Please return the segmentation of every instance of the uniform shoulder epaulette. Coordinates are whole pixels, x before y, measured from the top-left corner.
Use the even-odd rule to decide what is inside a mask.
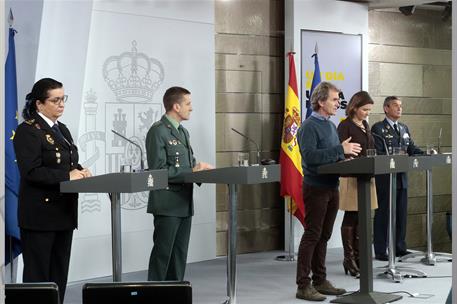
[[[163,121],[159,120],[155,122],[152,126],[156,127],[157,126],[161,125],[163,123],[161,122]]]
[[[32,125],[35,121],[35,119],[28,119],[30,120],[25,120],[24,122],[29,125]]]
[[[380,125],[378,124],[381,122],[378,122],[374,123],[371,127],[371,128],[375,128]]]

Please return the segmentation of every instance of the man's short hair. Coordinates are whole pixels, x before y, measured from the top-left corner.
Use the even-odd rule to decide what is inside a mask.
[[[384,107],[389,106],[392,101],[397,100],[402,100],[399,97],[395,96],[387,96],[384,101],[383,106]]]
[[[339,93],[340,91],[336,86],[329,82],[321,82],[313,91],[311,98],[311,106],[313,111],[318,111],[320,107],[319,102],[320,101],[325,101],[328,99],[330,90],[331,90],[335,91]]]
[[[186,95],[191,95],[190,91],[184,88],[175,86],[176,87],[171,87],[167,89],[163,97],[163,102],[166,112],[168,112],[172,110],[174,104],[183,102],[183,96]]]

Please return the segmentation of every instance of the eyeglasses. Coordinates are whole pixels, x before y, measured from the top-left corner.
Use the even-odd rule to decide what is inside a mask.
[[[63,97],[57,97],[50,99],[48,97],[47,101],[48,100],[54,104],[56,105],[62,103],[60,102],[65,103],[66,103],[67,99],[68,99],[68,95],[63,95]]]

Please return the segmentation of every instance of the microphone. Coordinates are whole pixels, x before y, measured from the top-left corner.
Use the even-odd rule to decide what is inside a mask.
[[[383,144],[386,151],[386,155],[388,155],[389,157],[390,154],[388,150],[387,145],[385,139],[381,136],[375,133],[371,132],[371,134],[381,140]]]
[[[232,130],[248,140],[248,141],[252,142],[256,146],[257,154],[257,164],[260,165],[260,161],[259,163],[260,157],[260,152],[258,144],[252,139],[244,134],[233,128],[231,128]]]
[[[141,146],[117,132],[113,130],[111,130],[113,133],[122,138],[133,145],[137,147],[140,151],[140,170],[143,171],[145,171],[144,170],[143,152]]]
[[[441,152],[441,142],[442,132],[442,128],[440,128],[438,139],[438,151],[437,151],[439,155]]]

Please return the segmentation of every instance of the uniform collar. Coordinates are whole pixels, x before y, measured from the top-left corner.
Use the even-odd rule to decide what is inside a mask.
[[[58,121],[55,122],[55,123],[50,119],[40,112],[37,111],[37,113],[51,128],[55,125],[53,124],[58,124]]]
[[[166,119],[167,119],[176,130],[178,130],[180,123],[169,115],[165,114]]]
[[[399,125],[398,120],[396,121],[394,121],[390,119],[386,116],[386,118],[385,118],[389,125],[393,128],[395,123],[396,124],[397,124],[398,127]]]

